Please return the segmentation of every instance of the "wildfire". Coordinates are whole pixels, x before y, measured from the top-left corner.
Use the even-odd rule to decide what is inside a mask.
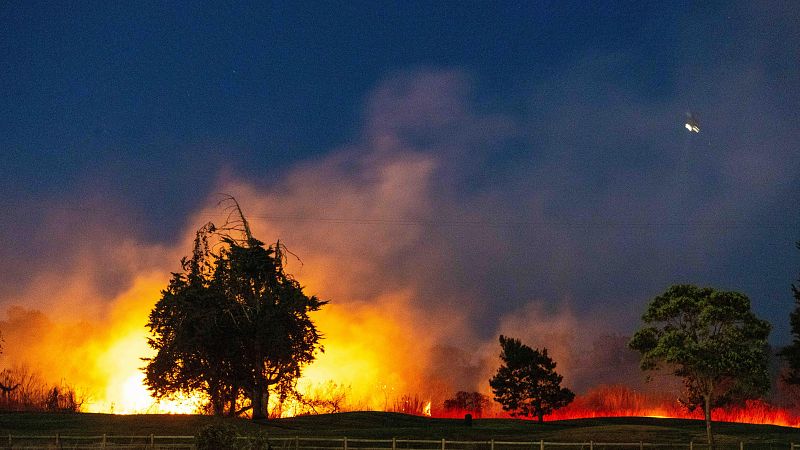
[[[395,295],[369,305],[359,305],[346,309],[333,304],[318,315],[319,328],[325,331],[325,350],[305,372],[297,386],[308,403],[286,404],[280,411],[281,416],[352,410],[389,410],[434,417],[462,417],[467,411],[445,411],[431,400],[421,400],[408,392],[425,392],[427,387],[419,381],[419,368],[427,363],[420,355],[419,345],[407,339],[406,323],[416,323],[413,314],[391,316],[390,312],[409,311],[404,295]],[[141,357],[151,355],[143,325],[163,282],[157,278],[142,277],[120,295],[105,327],[82,324],[85,335],[78,339],[75,327],[45,322],[39,314],[36,321],[18,311],[12,313],[22,317],[15,319],[28,325],[33,322],[39,323],[42,339],[28,349],[39,361],[63,369],[58,375],[73,382],[88,398],[81,408],[86,411],[122,414],[143,413],[195,413],[204,399],[197,397],[156,401],[144,385]],[[650,397],[621,386],[602,386],[576,398],[572,404],[547,416],[547,420],[629,416],[703,419],[700,411],[689,413],[672,398],[661,396]],[[760,424],[770,424],[800,427],[800,416],[794,411],[776,407],[762,401],[749,401],[742,407],[714,410],[714,420]],[[508,417],[495,406],[475,417]],[[323,409],[308,408],[308,404],[315,402]]]
[[[101,324],[83,321],[77,323],[53,322],[41,313],[19,309],[13,310],[3,331],[9,345],[3,360],[33,368],[52,367],[58,369],[41,374],[46,380],[67,380],[82,396],[82,411],[122,414],[151,413],[196,413],[203,399],[198,397],[179,397],[167,400],[156,401],[145,386],[141,358],[151,356],[152,351],[147,344],[147,331],[144,326],[147,316],[165,283],[161,276],[138,277],[131,287],[116,298],[106,320]],[[287,415],[348,410],[392,410],[403,393],[418,391],[422,386],[408,380],[416,380],[419,368],[427,363],[420,355],[416,343],[407,340],[407,329],[400,323],[415,323],[416,317],[400,313],[411,310],[405,305],[407,297],[400,294],[382,298],[370,305],[352,305],[346,309],[334,304],[322,310],[317,317],[320,329],[325,331],[325,351],[319,354],[314,364],[307,368],[297,385],[305,400],[325,404],[324,408],[311,409],[299,403],[284,405],[279,414]],[[33,329],[38,337],[21,352],[13,339]],[[419,412],[414,408],[402,408],[407,412]]]
[[[582,395],[577,396],[574,402],[564,408],[560,409],[545,417],[546,421],[609,417],[642,417],[688,419],[703,420],[703,412],[699,409],[690,413],[674,399],[664,395],[647,395],[633,391],[625,386],[615,385],[613,386],[599,386]],[[795,411],[775,406],[760,400],[749,400],[744,405],[715,409],[711,414],[715,421],[800,427],[800,411]],[[501,411],[497,405],[493,405],[489,410],[480,412],[477,417],[509,418],[508,413]],[[475,411],[464,411],[443,410],[434,412],[434,417],[451,418],[458,418],[469,412],[475,415]]]
[[[297,252],[304,256],[305,271],[300,278],[309,291],[332,302],[313,317],[324,337],[324,352],[318,354],[315,362],[306,368],[296,386],[303,396],[278,408],[272,395],[270,407],[280,416],[353,410],[388,410],[435,417],[463,417],[463,412],[442,410],[443,401],[471,380],[487,379],[485,367],[471,360],[459,365],[457,370],[443,364],[430,349],[443,342],[460,340],[481,352],[452,311],[433,311],[434,306],[419,306],[413,302],[418,295],[410,289],[379,290],[368,294],[349,292],[349,286],[375,275],[369,259],[343,263],[341,249],[349,249],[354,239],[343,231],[339,247],[332,246],[330,234],[308,229],[302,236],[312,241],[308,248]],[[123,414],[138,413],[195,413],[204,400],[200,396],[156,401],[145,386],[141,358],[151,356],[144,323],[168,280],[169,269],[155,267],[160,263],[173,267],[188,246],[177,246],[182,250],[149,249],[128,243],[118,256],[119,271],[125,274],[120,290],[109,294],[85,279],[98,263],[81,263],[77,275],[46,274],[36,279],[30,293],[18,303],[32,305],[51,292],[64,292],[46,304],[47,314],[19,308],[9,310],[0,330],[5,340],[1,361],[8,369],[22,364],[40,373],[46,383],[66,382],[81,394],[83,411]],[[673,398],[649,398],[619,387],[596,389],[578,397],[573,404],[548,416],[548,420],[588,417],[634,416],[700,418],[700,412],[690,414],[679,407]],[[759,402],[750,402],[744,407],[714,411],[715,420],[800,426],[799,414]],[[565,342],[556,331],[575,328],[572,316],[565,315],[549,333]],[[361,251],[385,251],[384,246],[375,244],[369,234]],[[495,406],[474,417],[507,417]],[[253,214],[267,215],[271,205],[264,202]],[[472,371],[477,375],[457,381],[447,378]],[[439,363],[442,379],[431,378],[431,370]],[[399,242],[394,233],[380,242]],[[258,234],[273,236],[284,235],[275,230]],[[530,328],[526,315],[519,328]],[[530,310],[530,315],[542,316],[540,310]],[[139,266],[130,260],[147,260]],[[350,277],[343,281],[340,272]],[[343,270],[344,263],[354,266]],[[515,323],[504,324],[514,329]]]
[[[751,400],[746,402],[744,406],[737,406],[726,408],[713,409],[712,416],[715,421],[757,424],[766,424],[793,427],[800,427],[800,415],[783,408],[773,406],[761,400]],[[644,417],[690,419],[703,419],[703,413],[699,409],[691,413],[676,404],[618,410],[586,409],[579,406],[573,407],[567,407],[548,416],[547,420],[560,420],[599,417]]]
[[[422,348],[431,344],[422,337],[408,340],[409,325],[420,322],[408,304],[408,297],[401,293],[381,298],[371,304],[350,304],[348,308],[333,304],[321,311],[317,317],[319,328],[325,332],[325,350],[306,371],[297,385],[305,401],[284,405],[279,414],[287,415],[354,410],[389,410],[434,417],[460,417],[464,412],[444,411],[428,397],[430,390],[420,376],[420,369],[429,363]],[[87,396],[81,410],[121,414],[142,413],[195,413],[204,399],[197,397],[156,401],[144,385],[141,358],[151,355],[144,322],[164,282],[160,276],[141,276],[114,300],[113,307],[103,327],[86,322],[76,325],[48,322],[43,315],[17,310],[11,312],[8,323],[7,347],[11,357],[35,356],[27,362],[61,369],[55,375],[67,380]],[[623,416],[640,416],[702,419],[701,411],[689,413],[670,397],[649,397],[621,386],[606,386],[594,389],[579,397],[570,405],[551,414],[546,420]],[[800,414],[760,401],[750,401],[744,406],[714,411],[714,420],[800,427]],[[26,353],[14,353],[18,346],[8,344],[15,335],[15,327],[36,333],[41,339],[31,341]],[[475,417],[507,417],[495,407]],[[408,393],[424,394],[425,401]]]
[[[328,403],[328,410],[356,409],[390,410],[398,396],[417,387],[405,380],[414,379],[415,364],[398,363],[410,360],[421,363],[412,345],[402,346],[404,329],[395,323],[384,319],[390,309],[399,310],[403,297],[383,298],[379,307],[363,307],[346,311],[334,305],[319,313],[320,328],[326,331],[325,351],[319,354],[315,363],[306,369],[297,386],[307,400],[336,400]],[[156,401],[145,386],[141,369],[144,364],[140,359],[153,353],[146,343],[147,336],[143,323],[158,292],[153,285],[152,290],[141,288],[118,305],[114,328],[118,337],[107,343],[93,342],[80,351],[87,357],[87,366],[94,367],[104,375],[92,383],[83,382],[81,386],[90,390],[92,396],[82,409],[87,411],[123,414],[148,413],[196,413],[203,399],[195,397]],[[310,412],[301,405],[289,402],[281,411],[280,415],[294,415]],[[381,334],[366,331],[381,329]],[[141,305],[135,309],[131,303]]]

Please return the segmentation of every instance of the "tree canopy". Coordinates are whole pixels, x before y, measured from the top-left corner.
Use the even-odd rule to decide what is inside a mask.
[[[231,199],[235,213],[240,219],[235,227],[227,226],[220,230],[210,223],[198,230],[191,258],[182,260],[183,272],[175,273],[150,314],[148,326],[152,335],[148,344],[157,351],[154,357],[145,359],[146,384],[157,398],[167,397],[177,393],[205,393],[215,415],[236,415],[251,408],[253,420],[266,418],[270,391],[276,391],[284,398],[293,381],[299,377],[303,366],[314,359],[321,337],[309,314],[320,309],[326,302],[305,294],[302,285],[284,270],[285,249],[279,242],[268,247],[252,236],[249,226],[235,200]],[[210,250],[209,242],[212,238],[218,240],[219,250],[215,253]],[[229,230],[241,231],[242,238],[231,237]]]
[[[683,379],[686,390],[681,402],[691,410],[699,406],[704,410],[709,444],[713,445],[711,409],[736,400],[759,397],[769,389],[767,340],[770,330],[769,323],[757,318],[751,310],[749,297],[736,292],[718,291],[712,288],[689,285],[675,285],[652,300],[642,318],[644,326],[636,332],[628,345],[641,353],[641,369],[646,370],[664,369]]]
[[[474,414],[478,417],[482,415],[484,410],[490,405],[490,399],[486,396],[478,392],[474,392],[458,391],[454,397],[449,399],[444,400],[443,405],[444,409],[448,411],[463,412]]]
[[[561,387],[563,377],[555,371],[556,364],[548,355],[547,349],[538,350],[523,344],[520,340],[500,335],[499,340],[501,347],[501,366],[489,382],[495,397],[495,401],[499,402],[504,410],[509,411],[512,416],[535,417],[542,423],[544,416],[559,408],[566,406],[574,399],[574,393],[568,389]]]

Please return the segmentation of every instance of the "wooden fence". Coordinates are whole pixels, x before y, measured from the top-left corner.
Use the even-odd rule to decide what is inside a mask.
[[[266,437],[270,450],[708,450],[708,444],[691,442],[685,443],[606,442],[587,441],[583,442],[509,441],[494,440],[482,441],[391,439],[326,438],[295,436],[297,437]],[[77,436],[61,435],[9,435],[0,437],[0,449],[29,450],[52,449],[71,449],[75,450],[90,449],[146,450],[195,450],[195,436],[117,435]],[[779,444],[759,442],[717,443],[717,450],[788,450],[800,450],[800,444]],[[257,441],[252,437],[238,437],[243,448],[251,448],[257,450],[254,446]]]

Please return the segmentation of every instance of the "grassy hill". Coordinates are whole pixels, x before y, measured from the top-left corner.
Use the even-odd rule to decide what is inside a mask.
[[[685,445],[692,440],[701,445],[705,438],[704,422],[693,420],[653,418],[595,418],[548,422],[540,424],[533,421],[498,419],[476,419],[470,428],[460,419],[436,419],[386,412],[349,412],[345,413],[277,419],[261,425],[242,419],[223,419],[239,428],[242,434],[268,433],[272,437],[326,437],[358,439],[441,439],[467,441],[497,441],[600,442],[642,442]],[[26,413],[1,413],[0,418],[0,435],[93,435],[194,435],[199,428],[216,420],[212,417],[192,415],[137,415]],[[737,449],[740,441],[747,443],[746,449],[789,449],[790,442],[800,442],[800,429],[776,426],[727,423],[716,423],[716,434],[719,442],[728,444]]]

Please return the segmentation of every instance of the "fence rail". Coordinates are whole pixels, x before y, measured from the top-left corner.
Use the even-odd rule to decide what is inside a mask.
[[[708,444],[690,442],[680,443],[616,442],[585,441],[581,442],[515,441],[489,440],[485,441],[397,439],[329,438],[297,436],[293,437],[264,437],[271,450],[548,450],[560,450],[565,447],[571,447],[580,450],[628,450],[632,449],[708,450]],[[26,450],[61,449],[81,450],[89,449],[136,450],[195,450],[195,436],[121,435],[89,435],[85,436],[55,435],[14,435],[0,436],[0,449]],[[716,444],[717,450],[786,450],[786,445],[768,444],[761,442],[739,442],[735,443]],[[247,443],[256,444],[256,438],[244,436],[236,438],[243,444]],[[791,443],[788,450],[800,450],[800,443]],[[261,450],[251,446],[254,450]]]

